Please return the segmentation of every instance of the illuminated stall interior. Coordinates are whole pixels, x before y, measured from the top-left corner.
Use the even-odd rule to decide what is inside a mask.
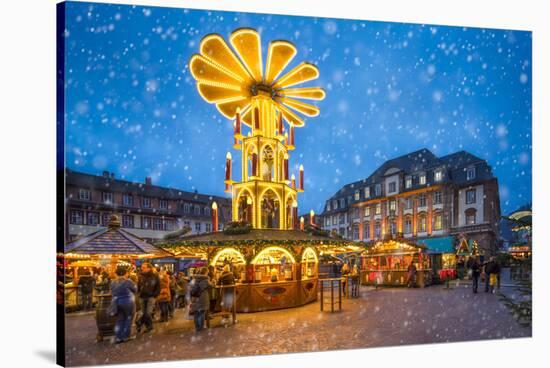
[[[266,282],[289,281],[295,280],[295,259],[289,252],[283,248],[274,246],[263,249],[252,261],[251,264],[254,265],[254,282]]]
[[[312,278],[316,278],[318,275],[318,258],[315,250],[310,247],[305,249],[302,256],[302,272],[301,272],[303,280]]]
[[[417,273],[417,283],[424,285],[430,284],[428,278],[431,277],[431,268],[430,259],[426,254],[422,254],[426,247],[393,240],[378,242],[363,252],[361,265],[362,281],[365,284],[371,284],[376,283],[384,285],[405,285],[407,280],[407,273],[408,267],[412,264],[416,265]]]

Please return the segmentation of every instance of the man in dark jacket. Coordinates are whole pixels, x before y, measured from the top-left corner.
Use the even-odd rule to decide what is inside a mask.
[[[93,306],[93,292],[95,285],[95,280],[89,271],[85,271],[83,275],[81,275],[78,281],[78,286],[80,289],[82,300],[82,306],[84,310],[90,310]]]
[[[145,332],[149,332],[153,330],[153,325],[152,314],[155,303],[155,299],[160,293],[160,282],[158,274],[155,271],[150,263],[144,263],[141,267],[142,272],[139,278],[138,289],[138,294],[142,303],[141,308],[142,314],[140,318],[136,320],[137,332],[139,333],[143,324],[145,324],[146,328]]]
[[[471,257],[468,261],[469,266],[472,272],[472,283],[473,293],[477,293],[478,289],[478,282],[481,271],[481,267],[479,262],[477,258],[475,257]]]
[[[196,332],[200,332],[204,328],[205,316],[210,304],[209,295],[209,291],[212,285],[210,283],[208,276],[208,269],[204,266],[197,275],[194,276],[193,286],[190,292],[192,299],[190,310],[194,317],[195,328]]]

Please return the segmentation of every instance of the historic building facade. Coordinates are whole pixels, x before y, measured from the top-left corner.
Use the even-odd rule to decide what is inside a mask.
[[[67,242],[89,234],[107,226],[111,214],[116,213],[121,217],[121,224],[126,230],[139,237],[152,240],[161,239],[167,234],[187,226],[191,229],[190,235],[212,231],[212,220],[211,211],[212,203],[216,202],[218,206],[219,227],[223,229],[224,223],[231,221],[231,200],[227,198],[185,191],[179,189],[162,187],[153,185],[151,178],[147,178],[141,183],[116,179],[113,173],[105,172],[101,175],[96,175],[67,170],[65,176],[66,218],[65,235]]]
[[[498,225],[500,218],[500,205],[498,189],[498,181],[487,162],[467,152],[462,151],[438,158],[426,148],[385,162],[367,178],[344,186],[326,202],[324,211],[321,215],[324,229],[337,233],[343,237],[359,241],[375,241],[390,236],[401,236],[412,241],[422,242],[428,239],[438,238],[453,239],[464,237],[476,242],[480,250],[488,254],[493,254],[497,250],[498,236]]]

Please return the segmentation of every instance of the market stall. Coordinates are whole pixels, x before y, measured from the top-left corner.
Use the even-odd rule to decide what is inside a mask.
[[[317,296],[320,254],[318,249],[338,248],[351,243],[343,240],[312,234],[298,230],[250,229],[243,234],[234,234],[219,232],[189,236],[156,244],[178,256],[182,252],[201,251],[209,266],[213,266],[215,274],[220,275],[223,265],[229,265],[236,279],[236,306],[238,312],[254,312],[300,306],[316,300]]]
[[[366,249],[361,256],[361,284],[366,285],[402,286],[407,285],[408,279],[408,269],[411,264],[414,264],[416,268],[416,286],[423,287],[431,284],[431,270],[430,259],[423,253],[425,247],[394,240],[388,240],[379,242]]]

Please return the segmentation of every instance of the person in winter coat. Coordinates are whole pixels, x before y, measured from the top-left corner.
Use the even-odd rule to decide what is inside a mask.
[[[183,272],[179,272],[176,281],[176,306],[179,308],[183,308],[186,306],[187,300],[186,302],[186,297],[188,286],[188,281]]]
[[[218,285],[227,286],[231,286],[235,284],[235,280],[233,272],[231,272],[230,267],[227,263],[223,268],[222,274],[220,276],[218,280]],[[221,305],[222,311],[228,310],[233,304],[233,288],[224,288],[223,291]]]
[[[411,262],[407,269],[407,287],[412,288],[410,287],[414,287],[416,284],[416,279],[417,269],[414,263],[412,262]]]
[[[82,306],[84,310],[88,310],[93,308],[93,292],[95,285],[95,280],[90,271],[86,270],[83,275],[80,276],[78,280],[78,285],[77,285],[80,289],[81,294],[82,298]]]
[[[468,261],[469,266],[472,272],[471,271],[472,277],[472,285],[473,293],[477,293],[478,289],[478,283],[479,277],[481,273],[481,266],[477,257],[471,257]]]
[[[153,330],[153,325],[152,314],[155,303],[155,299],[160,293],[160,281],[158,275],[151,264],[146,262],[141,267],[142,272],[139,278],[138,291],[141,303],[142,316],[136,321],[137,327],[137,332],[139,333],[143,324],[147,327],[145,332],[149,332]]]
[[[348,262],[344,263],[341,269],[342,281],[343,294],[346,295],[347,289],[347,282],[348,276],[350,273],[350,268]]]
[[[208,269],[204,266],[197,275],[194,276],[194,284],[190,293],[192,299],[191,300],[190,313],[193,314],[195,327],[196,332],[200,332],[204,328],[205,316],[210,304],[209,295],[209,291],[212,286],[208,277]]]
[[[500,273],[500,266],[497,262],[495,257],[493,255],[485,265],[485,276],[486,274],[485,283],[485,292],[489,292],[493,293]]]
[[[176,286],[177,280],[175,274],[171,271],[167,271],[168,275],[170,279],[170,297],[171,297],[169,305],[169,318],[172,318],[174,314],[176,297]]]
[[[137,286],[128,276],[128,269],[123,266],[119,266],[116,270],[117,278],[111,282],[110,286],[113,299],[117,307],[117,317],[114,330],[116,338],[114,343],[121,343],[130,340],[131,327],[134,314],[136,309],[135,294],[137,291]]]
[[[167,322],[170,310],[170,306],[169,305],[171,301],[170,281],[170,277],[165,269],[162,269],[159,274],[159,282],[160,292],[157,298],[157,302],[159,303],[160,315],[160,322]]]

